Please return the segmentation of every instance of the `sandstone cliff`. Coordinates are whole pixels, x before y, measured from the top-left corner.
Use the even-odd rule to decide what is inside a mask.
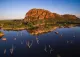
[[[29,10],[26,14],[24,20],[24,22],[35,21],[35,20],[44,19],[65,19],[63,20],[68,19],[74,19],[72,20],[77,19],[79,19],[74,15],[67,14],[63,15],[60,15],[56,13],[53,13],[47,10],[43,9],[37,9],[36,8]]]
[[[41,9],[33,9],[29,10],[26,14],[26,15],[24,19],[24,21],[28,21],[40,19],[52,19],[50,18],[54,19],[55,18],[54,14],[47,10]]]

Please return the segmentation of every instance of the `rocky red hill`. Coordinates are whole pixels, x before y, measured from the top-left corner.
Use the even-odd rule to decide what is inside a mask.
[[[37,20],[42,19],[76,19],[78,18],[74,15],[67,14],[63,15],[60,15],[56,13],[53,13],[47,10],[43,9],[37,9],[36,8],[29,10],[26,14],[24,20],[24,22]]]
[[[64,18],[65,19],[79,19],[74,15],[66,14],[61,16]]]
[[[44,19],[48,19],[55,18],[54,14],[47,10],[41,9],[32,9],[27,12],[24,20],[27,21],[31,20]]]

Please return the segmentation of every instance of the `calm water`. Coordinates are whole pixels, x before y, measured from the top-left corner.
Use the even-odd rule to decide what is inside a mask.
[[[75,27],[71,28],[60,28],[54,31],[47,33],[37,36],[30,35],[30,33],[25,30],[21,31],[8,31],[0,30],[5,33],[5,37],[4,35],[1,39],[0,37],[0,57],[80,57],[80,27]],[[2,40],[2,38],[7,38],[7,40],[5,41]],[[58,31],[59,33],[60,34],[56,34],[55,31]],[[12,54],[11,52],[12,49]]]

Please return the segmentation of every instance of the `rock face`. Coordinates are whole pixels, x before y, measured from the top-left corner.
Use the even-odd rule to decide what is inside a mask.
[[[75,15],[65,14],[66,15],[62,15],[64,19],[74,19],[72,20],[78,19]]]
[[[40,19],[48,19],[55,18],[54,14],[47,10],[41,9],[32,9],[27,12],[25,17],[24,20],[25,21],[35,20]]]
[[[41,9],[37,9],[36,8],[29,10],[26,14],[24,19],[24,23],[25,22],[33,21],[41,19],[74,19],[72,20],[77,19],[79,19],[74,15],[67,14],[63,15],[60,15],[56,13],[53,13],[47,10]]]
[[[53,13],[55,17],[55,19],[64,19],[63,16],[56,13]]]

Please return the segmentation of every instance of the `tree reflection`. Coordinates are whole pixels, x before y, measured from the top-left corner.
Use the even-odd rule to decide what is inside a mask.
[[[26,43],[29,49],[32,45],[33,43],[33,39],[30,43],[30,41],[27,41]]]

